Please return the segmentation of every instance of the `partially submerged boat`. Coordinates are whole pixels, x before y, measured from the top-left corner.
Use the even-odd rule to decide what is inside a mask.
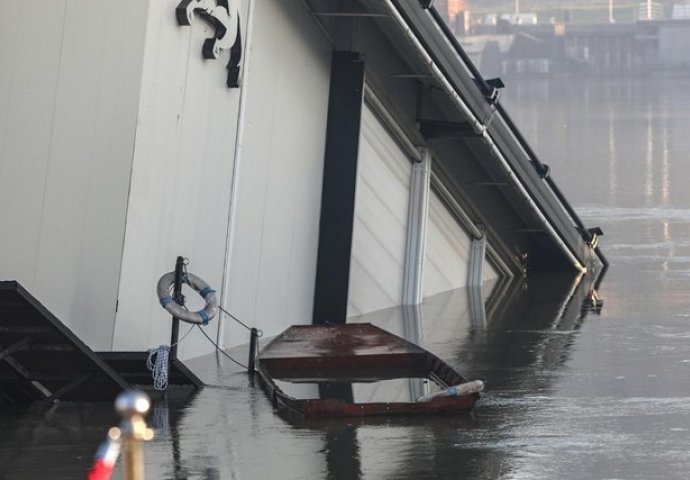
[[[481,396],[484,384],[480,381],[470,382],[446,363],[430,352],[396,335],[370,324],[345,324],[341,325],[292,326],[264,347],[257,357],[256,370],[263,387],[276,408],[286,413],[307,417],[442,414],[469,412]]]

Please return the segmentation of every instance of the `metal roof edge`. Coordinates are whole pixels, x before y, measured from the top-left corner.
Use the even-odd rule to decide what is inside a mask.
[[[434,8],[430,3],[423,0],[382,0],[385,6],[404,32],[420,50],[428,65],[453,101],[486,142],[489,150],[503,166],[510,181],[525,197],[551,237],[577,270],[586,270],[589,259],[587,253],[592,248],[605,267],[608,263],[596,244],[596,236],[587,229],[548,173],[548,167],[540,161],[506,111],[498,101],[498,91],[483,78]]]

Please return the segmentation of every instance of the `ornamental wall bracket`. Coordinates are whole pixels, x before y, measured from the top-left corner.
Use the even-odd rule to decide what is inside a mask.
[[[228,88],[239,88],[240,64],[242,50],[239,11],[236,0],[182,0],[176,8],[177,21],[180,26],[190,26],[193,18],[196,14],[211,26],[215,28],[215,34],[204,41],[202,48],[202,55],[204,59],[217,59],[220,55],[222,50],[230,49],[230,59],[227,66],[228,74],[226,83]]]

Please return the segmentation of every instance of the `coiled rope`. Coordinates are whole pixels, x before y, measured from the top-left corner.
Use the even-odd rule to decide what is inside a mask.
[[[179,344],[190,334],[194,326],[193,324],[186,333],[174,344],[170,346],[162,345],[156,348],[149,349],[146,364],[147,368],[152,374],[154,389],[159,391],[166,390],[168,385],[169,367],[169,354],[171,347]]]
[[[148,370],[152,372],[153,384],[154,389],[159,391],[166,390],[168,385],[169,359],[169,353],[170,347],[166,345],[160,345],[159,347],[148,350],[147,366]]]
[[[149,349],[146,363],[148,371],[151,371],[153,382],[153,389],[161,391],[166,390],[168,386],[169,376],[169,354],[171,346],[165,345],[161,345],[156,348]],[[192,325],[188,331],[173,346],[180,343],[190,334],[194,327],[198,328],[206,339],[215,347],[215,349],[231,361],[244,369],[248,369],[248,366],[238,361],[224,351],[204,330],[200,325]],[[252,329],[221,307],[218,308],[225,313],[238,323],[249,330]],[[263,336],[263,332],[259,329],[257,337]]]

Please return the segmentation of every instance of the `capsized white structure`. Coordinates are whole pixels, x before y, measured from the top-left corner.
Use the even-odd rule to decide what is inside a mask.
[[[525,273],[533,259],[535,268],[586,268],[592,257],[587,236],[534,169],[514,129],[485,97],[428,10],[415,0],[332,2],[289,0],[120,0],[58,0],[0,3],[0,279],[18,280],[94,350],[145,350],[170,341],[170,317],[158,304],[155,287],[160,276],[172,270],[178,254],[190,259],[189,270],[216,288],[222,308],[270,336],[293,324],[333,321],[398,305],[418,305],[424,297],[468,285],[471,241],[486,234],[480,281]],[[353,69],[362,71],[356,114],[342,113],[333,96],[336,80],[332,67],[343,51],[354,54]],[[345,142],[355,154],[345,159],[354,170],[351,200],[330,198],[327,169],[344,158],[331,155],[333,142]],[[339,268],[332,269],[325,255],[331,242],[341,242],[323,233],[342,219],[323,207],[324,202],[347,202],[351,215]],[[224,347],[248,342],[247,331],[222,315],[205,328]],[[340,309],[329,320],[315,313],[332,298],[319,293],[319,272],[332,272]],[[182,360],[211,352],[214,347],[196,330],[178,346]],[[180,6],[193,10],[188,26],[178,17]],[[201,307],[201,300],[189,296],[190,308]]]

